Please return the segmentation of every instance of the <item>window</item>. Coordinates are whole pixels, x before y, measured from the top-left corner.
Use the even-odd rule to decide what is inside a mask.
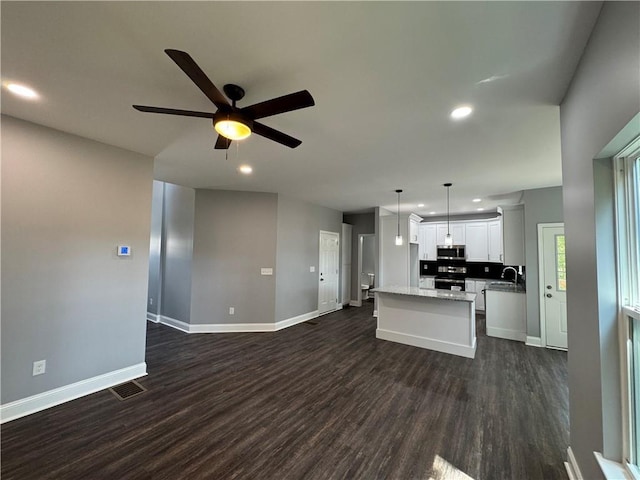
[[[627,384],[627,392],[623,411],[626,434],[625,454],[629,470],[635,478],[640,478],[640,415],[640,241],[640,137],[615,158],[616,178],[616,195],[617,259],[619,283],[619,315],[622,326],[622,331],[626,333],[623,363],[623,370],[626,374]]]
[[[556,266],[556,283],[558,291],[566,291],[566,266],[565,243],[565,235],[555,235],[555,250],[556,256],[555,260]]]

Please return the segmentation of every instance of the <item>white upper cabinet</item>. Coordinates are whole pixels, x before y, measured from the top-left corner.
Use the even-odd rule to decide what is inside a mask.
[[[501,219],[498,219],[487,222],[488,233],[487,237],[488,245],[488,261],[493,262],[502,263],[502,223]]]
[[[409,217],[409,243],[414,243],[419,244],[419,226],[422,218],[412,213]]]
[[[445,238],[447,233],[450,232],[452,236],[454,246],[455,245],[465,245],[465,224],[456,222],[450,222],[448,226],[447,223],[437,223],[436,242],[437,245],[445,245]]]
[[[436,224],[421,223],[419,226],[419,231],[418,235],[419,239],[419,260],[436,260],[436,231],[437,227]]]
[[[474,262],[485,262],[489,261],[488,246],[488,231],[487,222],[481,221],[483,222],[465,223],[465,229],[466,249],[467,261]]]
[[[453,238],[453,244],[466,246],[467,262],[488,262],[503,263],[507,265],[525,265],[524,236],[524,210],[522,205],[502,207],[498,211],[503,214],[499,218],[486,220],[452,221],[448,226],[446,222],[421,223],[419,229],[419,260],[436,260],[436,245],[445,245],[445,237],[449,229]]]

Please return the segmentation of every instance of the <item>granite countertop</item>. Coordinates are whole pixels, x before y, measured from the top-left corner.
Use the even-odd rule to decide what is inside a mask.
[[[485,287],[485,290],[494,291],[513,293],[526,293],[526,290],[524,286],[520,284],[516,284],[503,281],[488,281]]]
[[[399,286],[385,286],[370,290],[371,292],[386,293],[411,296],[443,299],[457,301],[473,302],[477,298],[475,293],[436,289],[427,289],[415,287]]]

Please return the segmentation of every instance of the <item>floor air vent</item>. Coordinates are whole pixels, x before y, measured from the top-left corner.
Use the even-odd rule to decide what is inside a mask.
[[[147,390],[136,381],[130,381],[108,389],[120,400],[125,400],[142,393]]]

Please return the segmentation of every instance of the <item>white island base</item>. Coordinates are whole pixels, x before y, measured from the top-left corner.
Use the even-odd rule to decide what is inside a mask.
[[[474,358],[476,349],[475,311],[475,294],[445,290],[423,289],[412,287],[382,287],[374,290],[378,299],[378,324],[375,337],[381,339],[470,358]]]

